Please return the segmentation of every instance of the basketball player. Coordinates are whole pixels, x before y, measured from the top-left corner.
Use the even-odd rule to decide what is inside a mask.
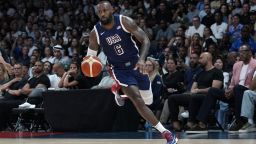
[[[101,1],[97,6],[97,13],[100,20],[94,27],[90,33],[89,40],[89,45],[87,55],[97,55],[97,50],[101,47],[107,57],[108,62],[112,68],[112,72],[113,76],[118,84],[121,85],[122,90],[129,98],[133,103],[140,115],[149,122],[159,131],[160,131],[167,141],[167,144],[176,144],[177,140],[176,136],[166,129],[163,126],[157,119],[152,112],[145,104],[151,104],[153,101],[153,96],[148,75],[143,74],[145,71],[145,58],[148,52],[150,42],[144,31],[136,25],[135,21],[128,17],[120,15],[113,15],[113,8],[109,1]],[[139,50],[132,36],[134,36],[141,44],[140,55]]]

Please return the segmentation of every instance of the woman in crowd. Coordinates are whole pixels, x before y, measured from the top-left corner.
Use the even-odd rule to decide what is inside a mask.
[[[159,73],[159,65],[157,60],[156,62],[156,59],[149,57],[148,56],[146,63],[146,69],[148,73],[150,81],[151,81],[151,86],[153,94],[153,102],[150,106],[150,108],[154,111],[155,111],[157,107],[160,103],[160,98],[162,94],[163,86],[162,78],[161,77]]]
[[[206,27],[205,28],[203,34],[204,41],[202,47],[203,45],[203,50],[206,51],[208,50],[206,50],[209,45],[209,44],[213,43],[217,43],[217,41],[215,37],[214,37],[210,28]]]
[[[158,109],[161,110],[162,110],[160,121],[166,124],[169,116],[168,97],[174,94],[179,94],[183,92],[184,91],[183,87],[184,77],[184,73],[180,71],[177,70],[177,60],[170,57],[167,61],[166,63],[166,67],[168,72],[167,74],[163,75],[163,82],[164,86],[163,91],[163,96],[161,100],[161,104],[160,104]]]
[[[69,48],[68,49],[68,56],[71,57],[73,56],[73,53],[79,53],[79,46],[80,48],[79,44],[78,39],[74,38],[72,38],[71,44]]]
[[[219,107],[220,107],[218,112],[217,115],[217,119],[222,126],[224,129],[226,125],[225,124],[227,119],[226,115],[228,111],[228,106],[229,108],[228,104],[221,101],[219,103]],[[218,57],[215,62],[214,65],[216,68],[222,70],[223,72],[224,79],[223,83],[223,87],[225,90],[228,86],[229,80],[230,79],[229,74],[228,72],[223,71],[224,64],[224,60],[220,57]]]
[[[65,73],[64,74],[61,79],[59,83],[59,87],[61,88],[65,87],[63,88],[72,89],[77,89],[78,87],[78,82],[76,80],[80,73],[79,68],[78,70],[78,65],[74,63],[71,63],[68,71]]]

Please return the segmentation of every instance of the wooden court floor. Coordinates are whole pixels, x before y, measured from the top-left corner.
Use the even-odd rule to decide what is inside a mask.
[[[17,138],[19,139],[0,139],[0,144],[165,144],[165,140],[161,139],[63,139],[47,138],[41,139],[35,138],[27,139],[21,138]],[[254,139],[180,139],[177,144],[256,144],[256,140]]]

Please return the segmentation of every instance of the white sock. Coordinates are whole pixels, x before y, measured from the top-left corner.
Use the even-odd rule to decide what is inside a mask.
[[[248,119],[248,123],[250,124],[254,124],[254,123],[253,119]]]
[[[166,127],[165,129],[164,127],[159,121],[156,126],[154,126],[159,132],[164,133],[162,132],[166,131]]]

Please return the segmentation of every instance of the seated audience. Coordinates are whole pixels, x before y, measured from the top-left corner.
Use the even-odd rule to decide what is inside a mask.
[[[15,77],[11,80],[0,86],[0,89],[3,94],[2,93],[2,97],[0,100],[0,130],[4,130],[11,114],[11,112],[12,108],[16,108],[26,100],[24,99],[28,96],[22,94],[21,91],[22,87],[27,83],[27,77],[23,77],[22,74],[22,65],[20,64],[15,64],[14,67],[14,73]]]
[[[199,113],[197,116],[197,120],[199,120],[201,124],[201,127],[204,127],[208,122],[208,115],[212,108],[216,105],[216,101],[219,100],[230,104],[228,105],[234,107],[235,119],[229,129],[229,131],[237,131],[242,127],[244,123],[244,119],[240,117],[241,113],[241,105],[244,91],[248,89],[252,81],[253,73],[255,72],[256,64],[256,60],[252,58],[252,54],[251,49],[249,45],[242,45],[239,50],[240,56],[240,61],[236,62],[233,67],[231,82],[229,86],[226,90],[222,89],[218,89],[213,87],[209,89],[208,94],[203,101],[203,103],[200,108]]]

